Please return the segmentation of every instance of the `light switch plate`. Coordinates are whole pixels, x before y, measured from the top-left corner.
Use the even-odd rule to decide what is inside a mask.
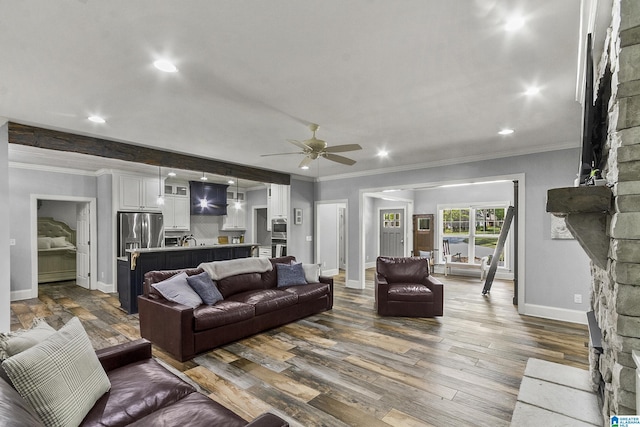
[[[9,242],[10,246],[15,246],[16,244],[16,240],[14,239],[10,239]]]
[[[306,236],[306,241],[311,242],[312,240],[312,236]]]

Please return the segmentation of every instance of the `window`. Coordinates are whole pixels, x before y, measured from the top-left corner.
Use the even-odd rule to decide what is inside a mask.
[[[482,257],[493,255],[501,231],[504,224],[505,215],[507,210],[506,206],[479,206],[475,207],[467,205],[443,208],[439,210],[440,243],[443,250],[442,254],[451,254],[453,262],[480,264]],[[498,266],[507,267],[508,239],[504,250],[500,257]],[[444,255],[440,261],[444,263]]]

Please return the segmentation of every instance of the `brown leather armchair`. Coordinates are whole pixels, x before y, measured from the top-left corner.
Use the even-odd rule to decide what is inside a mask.
[[[429,274],[428,259],[417,257],[386,257],[382,256],[377,258],[376,265],[375,288],[375,302],[378,314],[384,316],[428,317],[443,316],[443,284]]]

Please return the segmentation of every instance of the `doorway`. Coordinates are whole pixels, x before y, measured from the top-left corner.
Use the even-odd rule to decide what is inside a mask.
[[[348,208],[346,202],[316,202],[315,207],[315,216],[316,220],[315,229],[316,242],[315,253],[315,262],[320,264],[322,274],[328,276],[333,276],[339,274],[341,269],[344,269],[345,279],[349,288],[348,273],[347,269],[348,261]]]
[[[75,280],[78,285],[88,289],[97,289],[97,276],[94,272],[97,268],[97,215],[95,198],[67,196],[37,195],[31,194],[31,264],[32,276],[31,297],[35,299],[38,295],[39,272],[39,253],[44,251],[38,249],[43,247],[41,235],[44,231],[39,231],[39,218],[44,217],[52,218],[56,217],[55,223],[64,224],[74,231],[73,244],[66,239],[56,239],[64,246],[57,248],[52,248],[65,253],[66,257],[75,256],[75,262],[70,262],[75,268],[75,273],[68,277],[63,275],[59,276],[64,280]],[[55,259],[52,267],[55,279],[57,272]],[[52,252],[58,252],[49,248],[49,256],[58,256]],[[57,237],[52,235],[51,240]]]

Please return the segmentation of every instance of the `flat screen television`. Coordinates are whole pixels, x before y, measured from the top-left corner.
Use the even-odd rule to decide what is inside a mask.
[[[582,137],[582,146],[579,176],[579,185],[592,185],[595,179],[603,178],[601,174],[607,160],[604,151],[608,135],[608,105],[611,94],[611,70],[609,64],[605,66],[604,71],[598,82],[598,90],[594,101],[594,65],[592,49],[592,35],[588,34],[587,39],[585,70],[585,84]]]

